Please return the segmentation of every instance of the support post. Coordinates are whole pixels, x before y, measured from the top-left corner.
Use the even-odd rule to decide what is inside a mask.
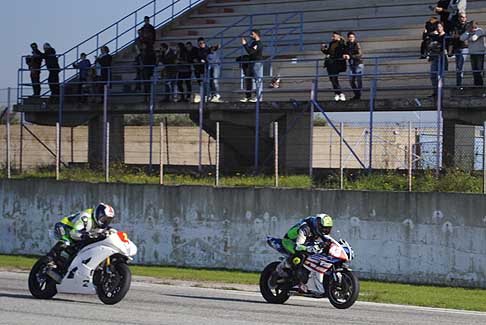
[[[486,194],[486,121],[484,122],[483,123],[483,153],[482,151],[483,157],[482,169],[483,171],[483,194]]]
[[[150,100],[149,109],[149,165],[148,172],[150,176],[152,174],[153,160],[153,133],[154,115],[155,95],[156,79],[154,74],[151,84]]]
[[[372,153],[373,147],[373,137],[374,117],[374,113],[376,93],[377,86],[378,66],[378,58],[375,58],[374,67],[373,82],[372,80],[370,99],[370,118],[369,123],[370,121],[369,130],[370,130],[369,135],[369,164],[368,168],[370,172],[372,168],[373,155]]]
[[[59,122],[56,122],[56,155],[55,159],[56,171],[56,180],[59,180],[60,168],[60,126]]]
[[[275,160],[275,187],[279,187],[279,143],[278,126],[278,122],[274,122],[274,140]]]
[[[59,130],[59,156],[61,156],[62,152],[62,139],[61,141],[62,135],[63,116],[64,102],[65,94],[64,83],[60,85],[60,89],[59,106],[58,117],[60,129]]]
[[[162,121],[160,124],[160,158],[159,162],[160,166],[159,177],[159,183],[160,185],[164,185],[164,171],[163,167],[164,163],[164,124]]]
[[[205,89],[206,85],[207,67],[205,67],[205,72],[203,78],[203,80],[200,87],[200,92],[199,113],[199,136],[198,157],[198,169],[199,173],[202,173],[202,156],[203,126],[203,117],[205,101]]]
[[[22,174],[23,164],[23,139],[24,123],[25,119],[23,111],[21,114],[20,125],[20,134],[19,145],[20,149],[19,156],[19,173]]]
[[[216,186],[218,187],[220,183],[220,122],[216,122]]]
[[[104,84],[104,91],[103,112],[103,140],[107,139],[107,133],[108,113],[108,85]],[[106,142],[107,141],[103,141],[102,160],[104,162],[106,161],[106,157],[107,149]]]
[[[343,122],[340,122],[340,132],[341,136],[340,137],[339,156],[340,179],[340,189],[343,190],[344,188],[344,173],[343,158],[344,130],[344,126]]]
[[[408,158],[408,191],[412,193],[412,177],[413,169],[412,162],[413,164],[412,156],[413,158],[412,141],[412,123],[413,122],[409,121],[408,126],[408,152],[407,150]]]
[[[71,164],[74,163],[74,127],[71,127],[70,130],[71,149]]]
[[[443,76],[445,64],[445,55],[443,54],[439,56],[438,78],[437,101],[437,137],[436,160],[436,178],[438,179],[440,175],[440,169],[441,145],[441,128],[442,106],[443,80]]]
[[[8,89],[7,100],[6,119],[6,160],[7,174],[7,178],[10,179],[11,177],[11,149],[10,118],[11,94],[11,88],[9,87]]]
[[[109,181],[109,165],[110,159],[109,155],[110,135],[110,124],[111,123],[107,122],[106,127],[106,131],[105,146],[106,150],[105,159],[105,182],[108,183]]]

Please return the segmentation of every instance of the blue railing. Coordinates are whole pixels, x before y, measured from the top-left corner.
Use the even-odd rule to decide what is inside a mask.
[[[81,42],[59,55],[58,58],[61,68],[62,74],[61,79],[63,83],[69,80],[76,75],[76,71],[68,69],[72,64],[78,61],[81,53],[85,52],[88,56],[94,54],[98,55],[100,48],[105,45],[111,48],[111,54],[116,54],[132,44],[137,37],[137,30],[143,23],[143,16],[149,16],[155,28],[159,28],[171,22],[176,18],[203,3],[205,0],[172,0],[168,1],[158,0],[153,0],[140,7],[99,32]],[[25,55],[21,58],[20,69],[24,70]],[[19,73],[18,80],[19,85],[23,84],[23,75]],[[18,97],[23,98],[23,89],[21,88]],[[48,79],[43,79],[40,84],[46,84]]]

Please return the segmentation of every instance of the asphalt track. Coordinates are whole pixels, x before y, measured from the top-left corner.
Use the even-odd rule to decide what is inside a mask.
[[[126,298],[120,303],[114,306],[103,305],[95,296],[88,296],[60,294],[52,300],[38,300],[31,297],[27,288],[27,273],[0,272],[0,324],[167,324],[334,324],[486,324],[486,313],[368,303],[359,302],[346,311],[334,309],[327,300],[317,300],[293,296],[285,305],[272,305],[264,302],[259,293],[172,285],[164,285],[138,281],[134,281]]]

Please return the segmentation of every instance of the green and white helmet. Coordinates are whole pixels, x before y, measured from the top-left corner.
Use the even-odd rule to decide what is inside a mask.
[[[325,235],[329,235],[331,232],[333,225],[333,221],[332,217],[327,214],[323,213],[315,215],[318,229],[321,233]]]

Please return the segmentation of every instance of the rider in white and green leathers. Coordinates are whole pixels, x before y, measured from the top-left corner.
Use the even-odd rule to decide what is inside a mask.
[[[108,227],[112,220],[115,214],[113,209],[109,204],[100,203],[95,209],[91,208],[84,210],[63,218],[60,222],[56,223],[54,230],[55,237],[60,241],[52,248],[48,255],[48,256],[53,257],[60,254],[68,246],[69,246],[75,242],[81,241],[89,237],[89,234],[94,232],[99,229],[104,229]]]

